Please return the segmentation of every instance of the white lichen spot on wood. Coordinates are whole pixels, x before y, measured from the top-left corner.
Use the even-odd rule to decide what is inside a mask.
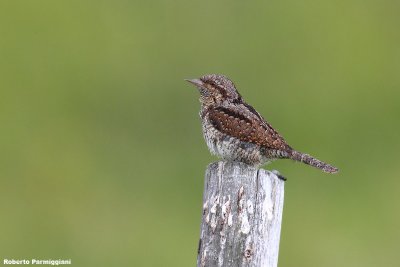
[[[210,210],[211,213],[215,214],[217,210],[217,207],[219,203],[219,195],[215,197],[213,205]]]
[[[240,199],[238,203],[238,210],[240,214],[243,210],[244,208],[244,200],[242,199]]]
[[[267,215],[267,220],[272,220],[274,216],[273,215],[273,204],[271,199],[267,196],[265,196],[263,203],[263,214],[264,216]]]
[[[207,250],[208,249],[205,249],[202,254],[201,259],[201,266],[204,267],[205,267],[206,262]]]
[[[251,200],[249,198],[247,201],[247,210],[249,214],[253,214],[254,210],[253,204]]]
[[[218,266],[222,266],[224,261],[225,246],[226,240],[226,238],[223,234],[220,239],[220,252],[218,258]]]
[[[208,221],[210,226],[214,232],[218,224],[218,219],[216,213],[217,213],[217,209],[219,204],[220,196],[218,195],[213,198],[212,205],[210,209],[210,213],[208,214],[207,215],[206,221]],[[209,216],[211,212],[211,219]]]
[[[218,257],[218,265],[219,267],[223,266],[224,259],[224,255],[223,250],[221,250]]]
[[[250,225],[248,219],[247,213],[244,211],[241,216],[241,227],[240,229],[243,234],[248,234],[250,231]]]
[[[221,204],[221,215],[222,219],[225,219],[227,212],[227,206],[225,201],[226,197],[224,195],[222,203],[223,202],[222,206]]]
[[[231,212],[231,204],[230,195],[228,195],[228,200],[225,202],[226,197],[224,195],[223,199],[223,203],[224,202],[221,207],[221,215],[224,222],[225,223]]]
[[[218,222],[217,217],[216,215],[212,215],[211,217],[210,226],[212,228],[213,232],[214,232],[217,226]]]
[[[244,192],[244,188],[245,187],[241,186],[238,192],[238,201],[242,199]]]
[[[238,204],[238,209],[239,213],[241,213],[244,207],[244,188],[245,187],[241,186],[238,192],[238,198],[237,202]]]
[[[227,222],[229,227],[231,227],[233,223],[233,215],[230,213],[228,216],[228,222]]]
[[[203,205],[203,212],[206,212],[208,207],[208,199]]]

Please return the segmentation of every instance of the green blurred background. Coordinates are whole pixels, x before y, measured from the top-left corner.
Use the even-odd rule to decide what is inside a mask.
[[[207,1],[2,1],[0,5],[0,137],[0,257],[20,259],[41,258],[71,258],[74,266],[195,266],[199,233],[204,172],[208,163],[216,160],[208,151],[201,135],[198,92],[182,80],[210,73],[223,73],[233,79],[243,96],[296,148],[338,166],[341,171],[338,175],[329,175],[304,165],[283,161],[270,164],[268,169],[277,169],[287,177],[279,262],[281,266],[399,266],[400,220],[399,207],[400,199],[399,126],[400,104],[400,2],[388,0],[304,1]]]

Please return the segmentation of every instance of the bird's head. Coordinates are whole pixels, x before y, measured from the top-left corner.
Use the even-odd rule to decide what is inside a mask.
[[[222,75],[212,74],[202,76],[198,79],[187,79],[185,80],[195,85],[198,89],[200,93],[200,102],[204,105],[216,105],[220,104],[225,101],[233,101],[242,99],[241,97],[232,81],[227,78],[226,76]]]

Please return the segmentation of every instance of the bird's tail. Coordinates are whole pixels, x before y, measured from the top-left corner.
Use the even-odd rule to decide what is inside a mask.
[[[301,162],[322,170],[323,171],[329,173],[336,173],[339,171],[338,168],[334,167],[315,158],[307,154],[306,154],[293,150],[289,156],[290,159]]]

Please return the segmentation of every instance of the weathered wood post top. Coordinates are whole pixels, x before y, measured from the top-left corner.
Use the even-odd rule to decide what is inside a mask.
[[[227,162],[219,161],[209,165],[206,172],[203,199],[203,208],[200,240],[197,261],[197,266],[264,266],[268,267],[277,266],[284,195],[284,181],[280,180],[273,172],[255,168],[240,162]]]

